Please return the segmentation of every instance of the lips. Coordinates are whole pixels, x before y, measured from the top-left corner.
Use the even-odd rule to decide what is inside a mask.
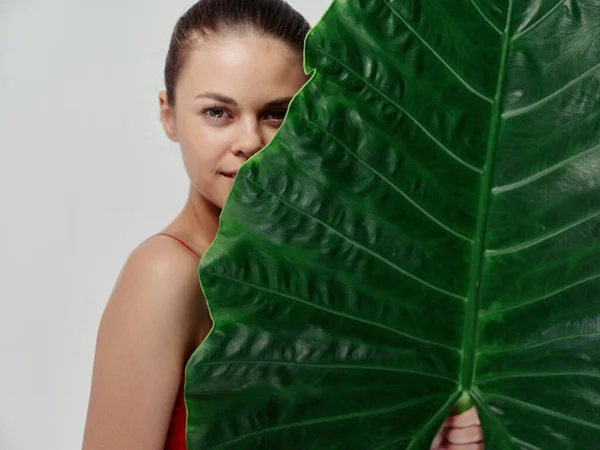
[[[219,173],[224,176],[230,179],[234,179],[237,173],[237,170],[233,171],[223,171]]]

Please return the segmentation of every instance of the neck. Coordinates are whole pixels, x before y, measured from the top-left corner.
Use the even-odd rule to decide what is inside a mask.
[[[190,185],[188,199],[184,208],[177,219],[186,230],[196,246],[204,250],[210,245],[216,236],[219,224],[219,217],[222,210],[210,202]]]

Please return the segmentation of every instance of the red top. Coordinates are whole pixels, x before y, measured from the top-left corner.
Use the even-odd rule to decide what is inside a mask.
[[[184,398],[184,378],[182,378],[177,396],[175,402],[165,442],[164,450],[186,450],[186,429],[187,413]]]
[[[186,429],[187,413],[184,398],[184,385],[185,375],[181,381],[178,393],[175,402],[166,439],[165,443],[164,450],[186,450]],[[170,237],[176,240],[190,251],[200,260],[200,256],[191,247],[177,237],[164,233],[158,233],[158,235],[162,235]]]

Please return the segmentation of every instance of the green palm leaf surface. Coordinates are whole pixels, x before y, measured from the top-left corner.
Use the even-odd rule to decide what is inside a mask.
[[[295,98],[283,126],[269,146],[242,167],[224,211],[219,235],[201,262],[200,277],[216,325],[186,367],[189,449],[344,449],[428,449],[434,435],[460,397],[477,405],[487,449],[589,450],[600,447],[600,0],[337,0],[309,36],[304,54],[313,78]]]

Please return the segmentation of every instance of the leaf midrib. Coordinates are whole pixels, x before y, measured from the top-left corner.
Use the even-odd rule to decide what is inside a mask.
[[[503,104],[503,89],[506,77],[508,56],[511,43],[510,33],[512,22],[513,0],[509,0],[506,21],[502,38],[501,55],[496,90],[493,100],[488,141],[486,148],[486,158],[481,179],[476,228],[472,254],[472,261],[469,284],[467,308],[463,335],[461,368],[459,381],[461,390],[469,392],[473,385],[475,374],[481,281],[482,277],[486,245],[487,229],[489,220],[490,200],[492,194],[495,156],[498,144]]]
[[[292,428],[314,425],[318,425],[331,422],[341,421],[367,417],[369,416],[380,415],[401,410],[405,408],[421,404],[433,399],[439,398],[439,394],[430,396],[422,397],[418,399],[369,410],[364,410],[353,413],[348,413],[331,416],[314,418],[292,422],[260,429],[256,431],[235,438],[213,447],[209,450],[221,449],[251,437],[255,437],[269,433],[280,431]],[[402,436],[402,440],[410,439],[410,436]]]

